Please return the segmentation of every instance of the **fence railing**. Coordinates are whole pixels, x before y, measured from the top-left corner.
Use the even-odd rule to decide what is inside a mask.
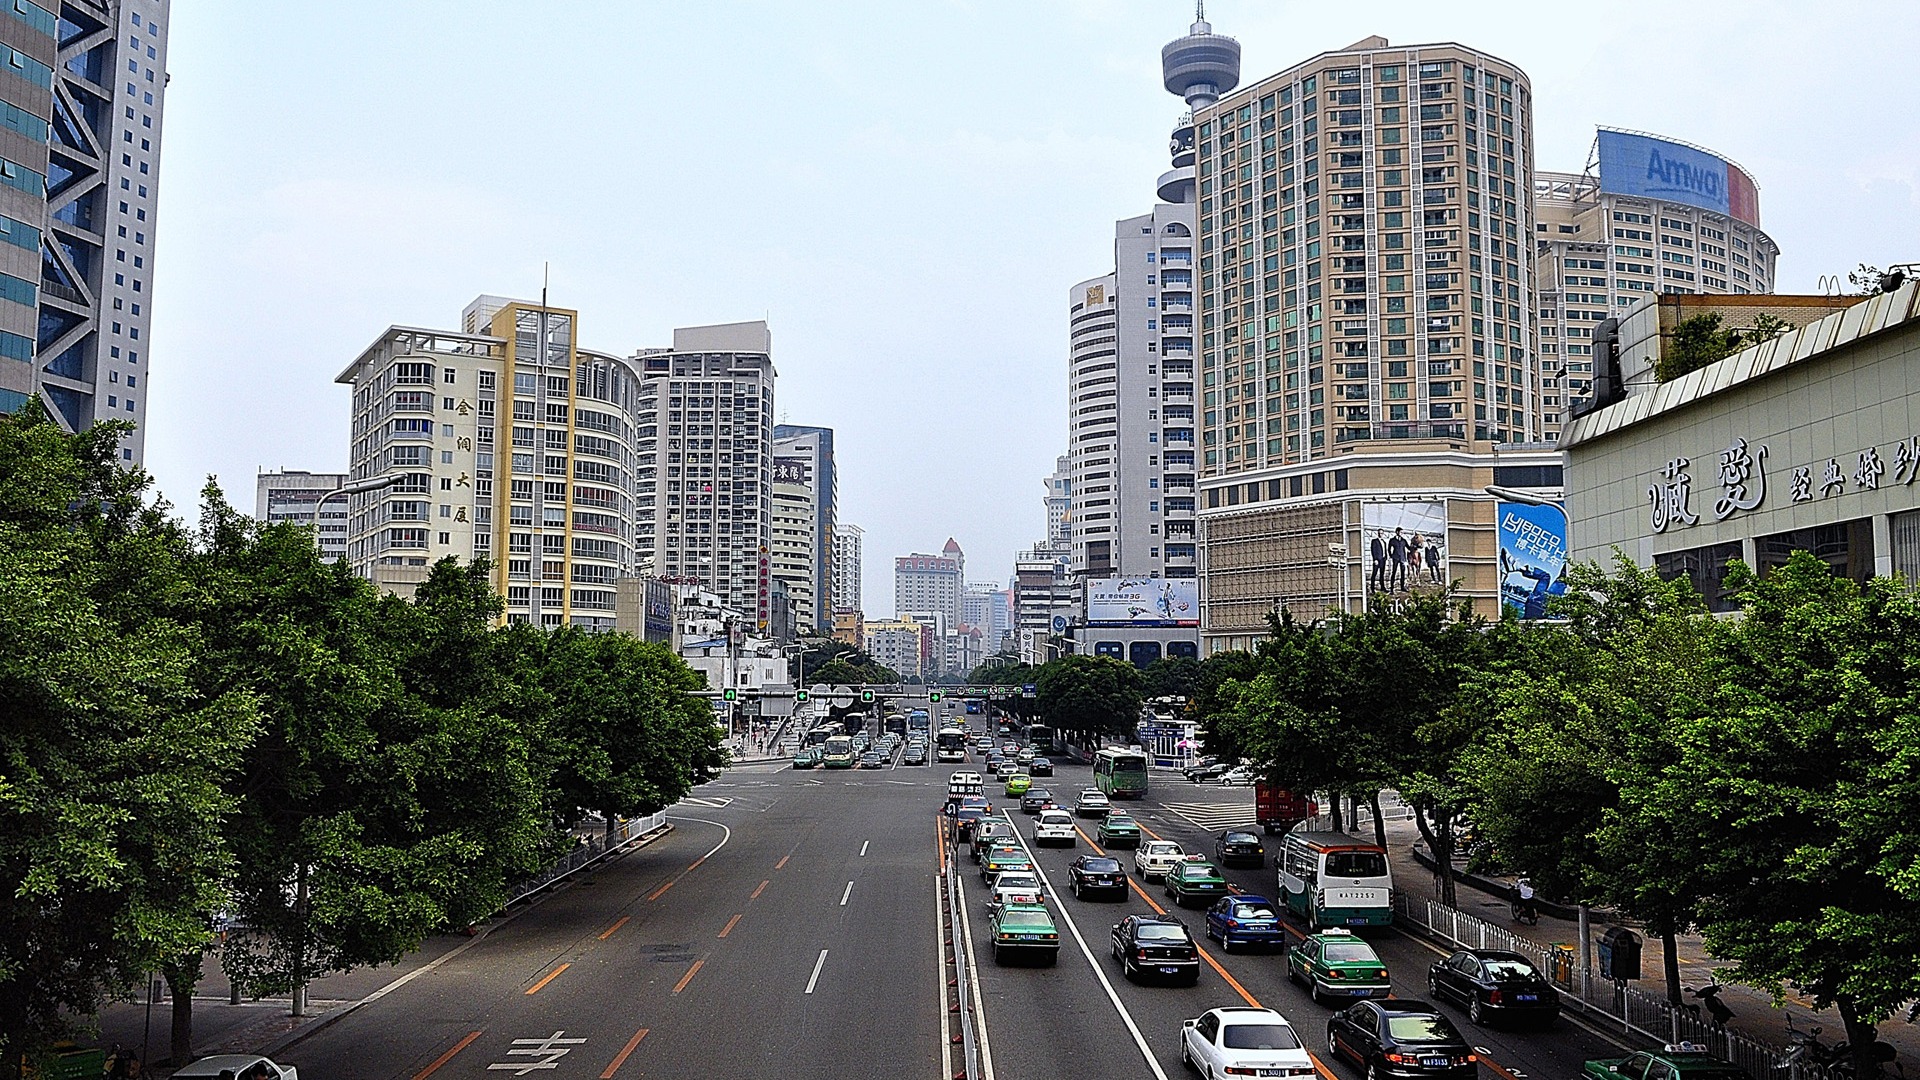
[[[595,863],[640,838],[663,827],[666,821],[665,812],[660,812],[641,818],[623,819],[611,833],[601,832],[590,836],[545,870],[509,887],[509,898],[503,907],[508,907],[542,891],[570,875]]]
[[[1636,1034],[1656,1043],[1691,1042],[1701,1045],[1761,1080],[1791,1075],[1792,1080],[1825,1080],[1824,1071],[1810,1064],[1795,1062],[1786,1047],[1772,1045],[1729,1030],[1687,1008],[1678,1008],[1662,997],[1595,977],[1583,983],[1578,945],[1543,944],[1433,900],[1396,893],[1396,916],[1416,929],[1456,947],[1507,950],[1527,957],[1562,990],[1562,1003],[1595,1020],[1618,1025],[1624,1033]]]

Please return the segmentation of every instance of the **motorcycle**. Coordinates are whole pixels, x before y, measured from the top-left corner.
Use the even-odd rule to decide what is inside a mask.
[[[1849,1043],[1845,1040],[1829,1045],[1818,1041],[1822,1028],[1816,1025],[1804,1030],[1796,1028],[1789,1013],[1786,1018],[1789,1047],[1787,1055],[1777,1068],[1789,1071],[1802,1064],[1816,1065],[1838,1080],[1852,1080],[1855,1074],[1855,1056]],[[1891,1065],[1893,1073],[1904,1080],[1904,1067],[1896,1062],[1897,1052],[1892,1045],[1875,1038],[1870,1045],[1870,1058],[1875,1064],[1879,1075],[1886,1075],[1885,1066]]]
[[[1539,912],[1537,900],[1535,896],[1522,893],[1516,884],[1515,892],[1510,904],[1511,916],[1514,922],[1537,926],[1539,919]]]
[[[1697,1016],[1703,1006],[1714,1024],[1724,1028],[1733,1017],[1733,1012],[1718,996],[1722,988],[1715,980],[1701,987],[1684,989],[1687,995],[1698,998],[1702,1004],[1684,1006]]]

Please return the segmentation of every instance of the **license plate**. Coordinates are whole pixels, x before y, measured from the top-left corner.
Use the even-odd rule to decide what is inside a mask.
[[[1523,994],[1516,994],[1517,1000],[1524,1002],[1533,1002],[1539,1000],[1538,994]]]
[[[1363,917],[1354,917],[1346,920],[1347,925],[1354,926],[1362,926],[1367,925],[1367,920]]]
[[[1285,1076],[1287,1071],[1283,1069],[1275,1069],[1261,1068],[1256,1071],[1256,1075],[1264,1077],[1278,1077]]]
[[[1367,988],[1354,988],[1348,991],[1354,996],[1366,996],[1370,994],[1370,990]]]
[[[1448,1063],[1448,1059],[1444,1057],[1422,1057],[1420,1060],[1421,1066],[1436,1067],[1446,1066]]]
[[[1179,972],[1180,968],[1176,966],[1163,966],[1159,969],[1162,974],[1174,974]]]

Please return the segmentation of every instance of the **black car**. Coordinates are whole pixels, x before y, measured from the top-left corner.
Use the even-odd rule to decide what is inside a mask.
[[[1258,867],[1265,866],[1264,845],[1256,834],[1243,830],[1228,830],[1218,836],[1214,844],[1216,860],[1221,866],[1244,865]]]
[[[1434,1001],[1451,999],[1466,1007],[1473,1022],[1480,1025],[1500,1017],[1535,1018],[1549,1024],[1560,1010],[1559,994],[1526,957],[1514,952],[1466,948],[1431,966],[1429,973],[1429,992]]]
[[[954,834],[957,841],[970,841],[975,824],[988,814],[982,806],[961,806],[953,813],[953,822]]]
[[[901,760],[901,765],[912,766],[923,766],[928,764],[928,756],[924,746],[914,745],[908,747],[903,753]]]
[[[864,753],[858,763],[858,767],[864,769],[879,769],[884,767],[884,758],[880,752],[871,750]]]
[[[1054,776],[1053,763],[1046,757],[1036,756],[1028,766],[1029,774],[1033,776]]]
[[[1219,759],[1215,756],[1210,755],[1201,758],[1193,764],[1185,767],[1181,770],[1188,780],[1193,780],[1197,774],[1210,769],[1219,764]]]
[[[1450,1080],[1475,1080],[1479,1073],[1474,1050],[1434,1005],[1416,1001],[1392,999],[1359,1002],[1334,1015],[1328,1022],[1328,1050],[1333,1057],[1345,1057],[1360,1065],[1371,1079],[1400,1078],[1408,1080],[1443,1078]]]
[[[1069,865],[1068,874],[1071,891],[1077,899],[1087,899],[1091,894],[1108,893],[1119,899],[1125,900],[1129,889],[1126,872],[1119,860],[1106,856],[1087,854],[1075,858]]]
[[[1023,812],[1030,815],[1037,815],[1043,809],[1057,805],[1054,797],[1050,791],[1044,788],[1035,787],[1030,789],[1022,796],[1020,805]]]
[[[1199,977],[1198,948],[1184,925],[1172,917],[1149,915],[1129,915],[1111,929],[1112,956],[1121,963],[1124,974],[1135,979],[1150,976],[1196,984]]]

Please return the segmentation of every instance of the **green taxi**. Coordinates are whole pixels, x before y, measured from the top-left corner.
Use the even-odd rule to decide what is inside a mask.
[[[1098,841],[1103,845],[1114,847],[1137,847],[1140,842],[1142,834],[1139,825],[1125,810],[1112,810],[1104,817],[1097,831]]]
[[[1013,773],[1006,778],[1004,784],[1004,793],[1006,797],[1011,798],[1023,796],[1030,790],[1032,783],[1031,775],[1024,773]]]
[[[1657,1076],[1665,1080],[1751,1080],[1748,1074],[1737,1066],[1710,1053],[1700,1044],[1684,1042],[1665,1046],[1659,1050],[1638,1052],[1626,1057],[1585,1061],[1582,1080],[1638,1080]]]
[[[1045,964],[1052,965],[1057,961],[1059,946],[1058,933],[1050,912],[1043,904],[1009,903],[1001,907],[988,918],[995,964],[1004,964],[1011,955],[1031,954]]]
[[[801,749],[794,754],[791,760],[791,767],[795,769],[809,769],[819,766],[821,762],[821,757],[817,748],[810,747]]]
[[[982,856],[981,865],[982,877],[989,887],[999,874],[1010,871],[1033,871],[1034,867],[1030,857],[1019,847],[989,850]]]
[[[1190,856],[1170,868],[1164,878],[1165,893],[1183,907],[1194,906],[1195,902],[1207,904],[1228,894],[1229,889],[1219,870],[1211,863],[1202,858]]]
[[[1370,945],[1347,929],[1331,928],[1306,937],[1287,952],[1287,977],[1295,984],[1305,983],[1317,1004],[1340,999],[1369,998],[1387,998],[1391,992],[1388,969]]]

